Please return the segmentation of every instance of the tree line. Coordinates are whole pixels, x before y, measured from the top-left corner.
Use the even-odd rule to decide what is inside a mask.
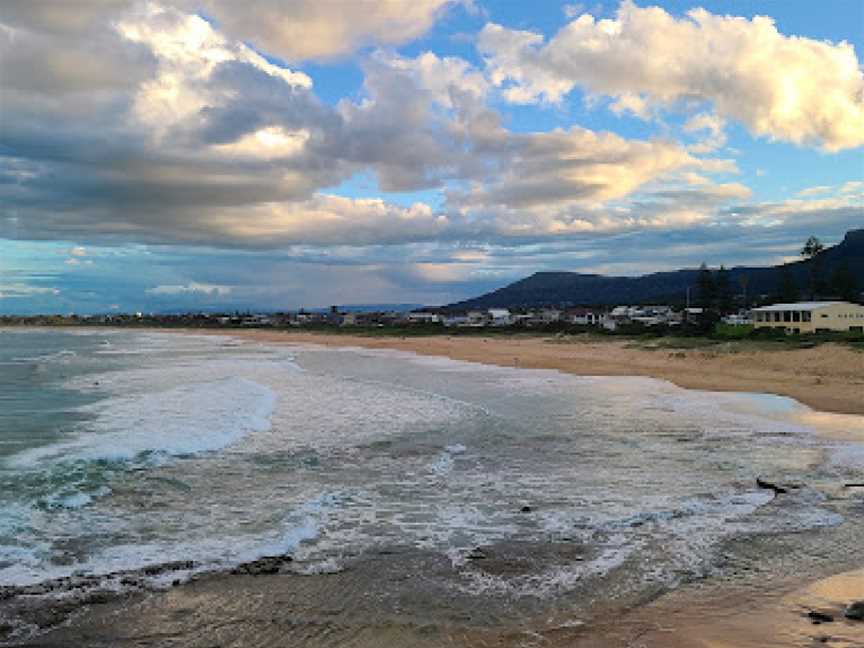
[[[829,276],[825,271],[824,257],[822,255],[825,246],[814,236],[810,236],[799,253],[808,262],[808,281],[806,286],[799,286],[794,274],[787,264],[780,268],[779,279],[773,293],[769,298],[772,303],[794,302],[804,298],[815,300],[821,297],[829,297],[841,299],[845,301],[859,301],[860,295],[857,279],[850,269],[847,262],[843,261],[834,268]],[[697,274],[696,296],[695,305],[703,309],[718,311],[722,313],[732,311],[736,304],[735,288],[728,270],[722,264],[717,272],[711,270],[703,262]],[[750,304],[747,293],[748,279],[745,274],[736,279],[742,297],[740,303],[746,308]]]

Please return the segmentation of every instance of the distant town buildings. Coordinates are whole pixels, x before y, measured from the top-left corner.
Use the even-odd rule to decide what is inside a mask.
[[[409,311],[352,311],[333,306],[325,310],[266,313],[246,313],[122,314],[19,317],[13,316],[0,317],[1,324],[146,326],[205,328],[366,328],[481,329],[568,331],[594,329],[612,332],[665,331],[683,328],[690,332],[705,334],[713,331],[718,323],[727,326],[777,330],[791,335],[834,331],[864,334],[864,306],[845,301],[813,301],[775,304],[721,314],[713,309],[664,305],[619,305],[611,308],[589,307],[554,308],[550,307],[512,309],[505,308],[473,309],[462,312],[432,308]]]

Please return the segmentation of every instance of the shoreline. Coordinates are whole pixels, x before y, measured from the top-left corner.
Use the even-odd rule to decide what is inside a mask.
[[[146,329],[153,331],[227,336],[245,340],[281,344],[311,344],[329,347],[352,347],[395,350],[485,364],[533,369],[549,369],[580,376],[640,376],[665,380],[685,389],[726,392],[767,393],[793,398],[814,410],[836,414],[864,415],[864,353],[834,343],[806,349],[725,351],[711,348],[682,350],[633,346],[632,339],[584,340],[575,338],[535,337],[467,337],[442,335],[418,337],[368,337],[354,334],[234,329],[217,331],[192,329]]]
[[[864,567],[812,565],[801,573],[784,575],[776,570],[735,579],[701,579],[624,604],[620,601],[595,602],[588,618],[567,604],[529,610],[513,604],[511,618],[496,610],[488,614],[435,603],[432,592],[402,608],[397,600],[381,601],[377,595],[364,602],[357,588],[380,596],[371,579],[391,582],[416,565],[399,560],[401,550],[395,547],[341,572],[310,575],[288,571],[270,572],[210,571],[166,589],[137,587],[120,594],[101,588],[83,591],[43,607],[33,620],[40,624],[47,621],[46,631],[25,639],[0,639],[0,646],[19,648],[64,648],[71,645],[107,646],[212,646],[226,640],[234,647],[282,647],[290,637],[291,645],[315,647],[349,645],[359,648],[444,648],[458,648],[546,646],[552,648],[799,648],[803,647],[858,648],[864,645],[864,622],[844,617],[847,604],[864,600]],[[342,592],[353,594],[352,611],[339,601]],[[810,613],[825,615],[816,623]]]
[[[369,336],[345,332],[327,333],[278,329],[240,329],[133,327],[46,327],[29,328],[68,331],[146,332],[185,335],[222,336],[257,342],[290,345],[315,345],[333,348],[355,348],[402,351],[419,355],[506,367],[555,370],[578,376],[637,376],[664,380],[684,389],[723,392],[779,395],[794,399],[815,411],[843,415],[864,415],[864,353],[840,344],[828,343],[809,348],[761,349],[757,347],[736,348],[735,342],[687,349],[662,345],[663,339],[645,344],[632,338],[599,339],[595,337],[539,335],[473,336],[453,336],[442,334],[423,336]],[[0,327],[14,332],[18,327]]]
[[[481,628],[460,620],[438,627],[434,632],[453,632],[447,645],[472,647],[482,645],[521,646],[534,638],[551,647],[583,648],[753,648],[827,645],[833,648],[851,648],[864,645],[864,622],[843,619],[843,606],[855,600],[864,600],[864,568],[853,559],[791,573],[766,567],[765,580],[713,578],[687,583],[627,609],[613,610],[602,622],[583,625],[571,616],[553,628],[542,615],[525,619],[524,632],[510,628]],[[864,379],[864,354],[835,345],[804,349],[723,354],[704,349],[686,350],[632,348],[632,340],[577,341],[547,337],[367,337],[354,335],[262,330],[147,329],[137,331],[199,335],[215,335],[256,343],[392,350],[487,364],[534,369],[550,369],[581,376],[645,376],[668,381],[683,388],[715,391],[772,393],[790,397],[828,414],[847,440],[864,441],[863,427],[848,428],[844,414],[864,414],[864,405],[859,396]],[[98,643],[92,645],[135,645],[135,640],[164,636],[169,643],[171,632],[163,633],[161,623],[175,624],[176,636],[216,639],[220,622],[210,607],[229,609],[233,600],[247,596],[262,600],[261,607],[242,611],[238,620],[262,614],[272,623],[293,631],[295,619],[310,615],[309,624],[323,623],[329,596],[336,596],[336,583],[356,588],[352,569],[340,575],[258,577],[213,573],[162,592],[145,592],[101,601],[108,594],[100,591],[64,626],[14,646],[60,646],[101,639],[117,630],[118,644]],[[394,640],[391,646],[436,646],[440,636],[428,635],[412,616],[387,615],[357,631]],[[321,597],[318,608],[305,604],[283,611],[277,603],[294,599],[293,586]],[[178,609],[208,624],[206,632],[199,633],[174,614]],[[809,609],[831,614],[835,621],[817,626],[806,616]],[[811,387],[819,387],[809,398],[799,395]],[[359,642],[355,645],[370,648],[379,644]],[[825,391],[837,391],[833,399],[826,399]],[[147,632],[158,627],[156,636]],[[283,645],[276,641],[262,645]]]

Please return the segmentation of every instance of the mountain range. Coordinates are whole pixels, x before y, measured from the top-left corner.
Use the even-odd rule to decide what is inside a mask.
[[[572,272],[540,272],[478,297],[442,307],[443,311],[461,311],[473,309],[556,306],[664,303],[684,303],[688,289],[695,295],[699,268],[653,273],[634,277],[587,274]],[[742,294],[744,282],[749,297],[767,296],[779,290],[782,281],[791,279],[804,294],[810,283],[815,263],[821,277],[830,278],[837,268],[845,266],[857,281],[858,290],[864,289],[864,229],[848,231],[843,240],[835,246],[825,248],[817,257],[769,267],[735,267],[728,269],[730,283],[735,294]]]

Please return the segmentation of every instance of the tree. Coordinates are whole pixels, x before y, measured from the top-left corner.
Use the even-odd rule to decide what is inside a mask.
[[[810,236],[805,243],[800,253],[809,262],[810,278],[810,289],[811,299],[816,299],[817,294],[824,290],[824,281],[822,277],[822,266],[820,254],[824,249],[824,246],[819,239],[814,236]]]
[[[805,243],[800,253],[802,257],[803,255],[806,259],[810,259],[814,258],[824,250],[824,246],[818,238],[814,236],[810,236]]]
[[[733,307],[733,293],[728,270],[722,265],[717,273],[715,281],[715,288],[717,307],[721,314],[730,312]]]
[[[749,282],[749,276],[741,274],[738,279],[738,282],[742,290],[742,304],[744,308],[748,308],[748,299],[747,290]]]
[[[716,288],[713,275],[703,261],[699,269],[697,279],[697,302],[700,308],[710,309],[716,298]]]
[[[785,266],[781,271],[780,278],[775,297],[775,301],[785,303],[797,302],[799,296],[799,292],[793,275],[789,268]]]
[[[856,278],[849,268],[848,263],[845,261],[836,267],[832,275],[830,284],[832,293],[847,301],[857,301],[860,297],[859,289]]]

